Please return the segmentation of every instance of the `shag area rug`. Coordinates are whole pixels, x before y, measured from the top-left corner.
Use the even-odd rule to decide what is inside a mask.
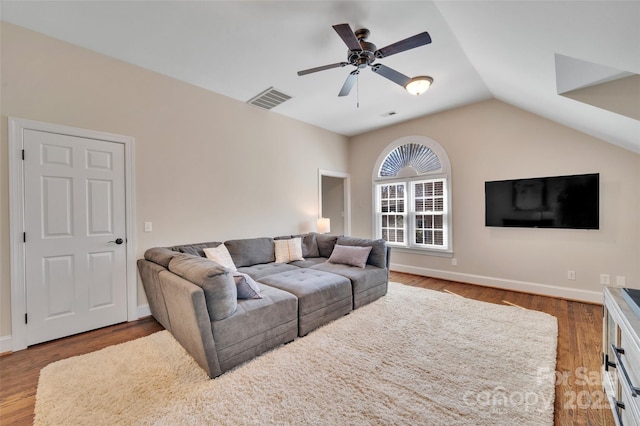
[[[516,307],[484,303],[444,293],[391,283],[386,296],[293,342],[263,355],[213,380],[209,378],[167,331],[50,364],[41,371],[36,400],[35,425],[157,424],[161,425],[252,424],[377,425],[381,424],[472,425],[552,425],[557,337],[557,319],[549,315]]]

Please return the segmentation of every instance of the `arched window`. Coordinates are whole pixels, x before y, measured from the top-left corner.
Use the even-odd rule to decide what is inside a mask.
[[[382,238],[392,246],[446,253],[452,252],[451,239],[450,164],[445,151],[438,143],[431,139],[421,136],[410,136],[393,141],[379,157],[374,170],[373,182],[375,191],[374,222],[376,238]]]

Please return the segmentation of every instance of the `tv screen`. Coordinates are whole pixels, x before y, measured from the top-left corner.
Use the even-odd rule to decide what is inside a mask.
[[[599,173],[591,174],[494,181],[485,182],[485,225],[493,227],[526,227],[549,228],[590,229],[599,229]]]

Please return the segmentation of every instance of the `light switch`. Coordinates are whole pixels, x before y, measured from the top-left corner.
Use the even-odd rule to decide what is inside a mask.
[[[144,232],[152,232],[152,222],[144,222]]]

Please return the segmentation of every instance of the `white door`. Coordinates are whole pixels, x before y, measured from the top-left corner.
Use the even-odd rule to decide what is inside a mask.
[[[27,344],[29,345],[98,328],[127,320],[126,248],[125,191],[124,144],[24,129],[24,163],[25,261],[27,322]]]

